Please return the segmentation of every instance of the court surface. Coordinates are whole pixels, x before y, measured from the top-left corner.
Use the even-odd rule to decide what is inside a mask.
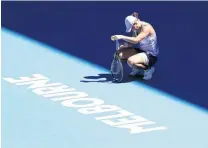
[[[2,57],[2,86],[1,113],[2,123],[2,148],[139,148],[208,148],[208,117],[207,84],[208,80],[207,57],[207,36],[206,29],[208,25],[207,17],[208,9],[208,3],[204,2],[60,2],[2,2],[2,25],[1,29]],[[138,11],[142,20],[149,22],[155,27],[159,39],[160,55],[153,78],[150,82],[128,77],[130,70],[124,62],[125,76],[123,83],[111,83],[112,78],[109,70],[116,44],[110,41],[110,35],[121,34],[125,32],[124,17],[134,11]]]
[[[178,98],[144,84],[132,81],[133,82],[117,84],[107,82],[103,79],[89,81],[84,78],[87,76],[94,76],[101,73],[109,73],[109,70],[101,67],[97,65],[70,55],[66,55],[54,48],[2,27],[2,126],[2,147],[5,148],[37,148],[58,148],[56,147],[66,148],[70,147],[77,148],[104,148],[108,147],[115,148],[143,147],[148,148],[156,147],[161,148],[169,147],[170,148],[180,147],[199,148],[205,148],[208,146],[207,137],[208,116],[206,111],[188,103],[182,101]],[[68,90],[64,92],[79,92],[79,97],[78,93],[65,95],[60,95],[60,92],[50,93],[47,89],[42,92],[37,90],[42,86],[32,86],[36,83],[25,83],[32,80],[20,81],[20,77],[38,78],[48,80],[46,84],[61,83],[50,87],[61,86],[65,85],[66,88],[73,88],[73,90]],[[92,107],[100,105],[112,105],[105,108],[112,109],[111,111],[93,113]],[[72,103],[66,101],[62,96],[77,96]],[[91,107],[87,115],[87,110],[80,112],[82,108]],[[125,125],[137,125],[133,128],[130,128]],[[39,74],[38,76],[33,74]],[[13,80],[7,78],[12,78]]]

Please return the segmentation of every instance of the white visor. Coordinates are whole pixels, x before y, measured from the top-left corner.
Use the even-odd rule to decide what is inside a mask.
[[[131,15],[129,17],[128,15],[125,19],[126,31],[127,32],[131,32],[132,27],[135,22],[137,19],[137,18]]]

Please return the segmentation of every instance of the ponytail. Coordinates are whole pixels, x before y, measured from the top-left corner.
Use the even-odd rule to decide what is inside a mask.
[[[132,15],[133,16],[137,18],[138,18],[138,13],[137,12],[133,12]]]

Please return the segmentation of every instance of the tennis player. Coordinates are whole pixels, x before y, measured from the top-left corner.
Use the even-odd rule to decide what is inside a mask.
[[[156,69],[152,66],[156,63],[158,54],[159,54],[159,49],[157,43],[157,38],[156,33],[152,25],[146,22],[142,21],[138,18],[138,13],[134,12],[133,14],[128,16],[125,18],[126,32],[132,32],[132,37],[121,35],[117,35],[111,36],[116,40],[122,40],[126,41],[125,45],[120,46],[119,51],[119,55],[121,59],[126,60],[127,60],[128,65],[132,68],[132,72],[130,74],[131,76],[142,75],[144,80],[150,80],[155,70]]]

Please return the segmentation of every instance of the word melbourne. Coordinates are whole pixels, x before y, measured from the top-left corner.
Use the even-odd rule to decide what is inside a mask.
[[[43,97],[48,98],[53,101],[56,101],[62,104],[63,106],[77,109],[78,112],[85,115],[95,115],[95,120],[102,122],[112,127],[124,129],[128,129],[130,134],[135,134],[149,132],[168,129],[164,126],[155,126],[156,123],[145,118],[141,116],[136,115],[119,107],[115,105],[109,105],[105,104],[103,100],[97,98],[93,98],[89,97],[87,93],[83,92],[75,91],[77,90],[61,83],[48,83],[50,79],[40,74],[33,74],[33,77],[20,77],[19,79],[9,78],[2,78],[11,83],[15,84],[19,86],[25,85],[29,85],[27,89],[31,89],[35,93]],[[102,114],[105,113],[105,115]]]

